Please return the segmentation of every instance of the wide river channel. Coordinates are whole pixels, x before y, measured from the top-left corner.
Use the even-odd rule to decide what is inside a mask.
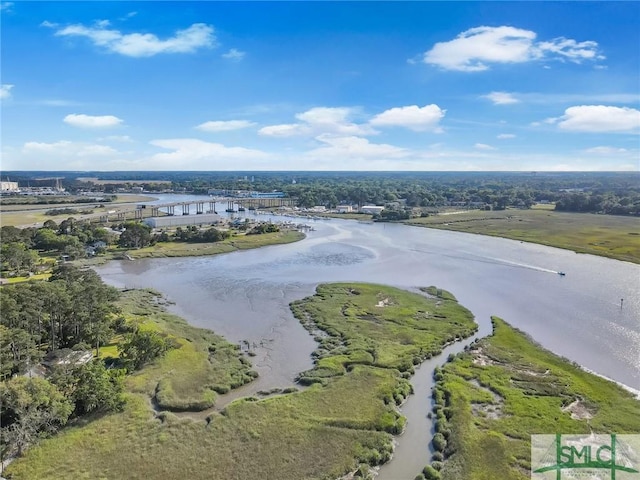
[[[491,332],[490,315],[496,315],[529,334],[543,346],[591,370],[640,391],[640,265],[511,240],[395,224],[368,223],[346,220],[316,220],[259,215],[257,219],[311,224],[314,229],[300,242],[214,256],[112,262],[96,269],[107,283],[121,287],[152,287],[176,304],[170,309],[194,325],[208,328],[236,343],[246,340],[255,347],[254,367],[260,374],[259,380],[232,393],[225,401],[263,389],[291,386],[296,373],[312,367],[310,354],[317,345],[289,311],[288,302],[313,294],[318,282],[353,281],[385,284],[407,289],[432,285],[451,291],[463,305],[472,311],[479,325],[479,337]],[[431,406],[429,395],[432,368],[464,345],[450,346],[441,356],[421,365],[412,381],[416,394],[401,408],[409,420],[407,431],[399,437],[394,459],[380,469],[379,480],[412,480],[429,460],[430,421],[425,417]],[[171,201],[193,200],[200,197],[181,197]]]

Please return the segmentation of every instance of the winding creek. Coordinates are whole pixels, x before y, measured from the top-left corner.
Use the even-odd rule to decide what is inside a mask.
[[[288,302],[313,294],[317,283],[337,281],[362,281],[385,284],[407,289],[435,285],[453,292],[461,303],[472,311],[479,325],[478,337],[491,333],[490,315],[497,315],[529,334],[543,346],[593,371],[638,390],[640,384],[640,265],[505,239],[392,224],[373,224],[335,220],[307,220],[315,229],[301,242],[215,256],[112,262],[96,269],[107,283],[122,287],[151,287],[161,292],[175,304],[170,309],[194,325],[209,328],[237,343],[247,340],[256,354],[252,361],[260,376],[258,380],[220,398],[223,402],[271,388],[292,386],[295,374],[312,367],[311,353],[317,345],[290,312]],[[412,378],[415,392],[401,408],[409,421],[405,432],[398,438],[393,460],[380,469],[379,480],[411,480],[428,461],[432,424],[426,416],[431,407],[432,369],[470,342],[473,338],[450,346],[439,356],[424,363]],[[274,221],[292,220],[284,217],[259,216]],[[187,197],[170,201],[193,200]]]

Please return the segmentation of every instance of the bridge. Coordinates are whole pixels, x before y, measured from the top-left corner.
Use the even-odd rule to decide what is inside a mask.
[[[182,202],[176,202],[161,204],[139,204],[134,207],[125,208],[109,212],[100,216],[100,221],[104,223],[111,221],[124,221],[128,219],[141,220],[144,218],[176,215],[176,212],[186,215],[192,214],[192,210],[195,210],[195,214],[214,213],[218,213],[215,205],[226,204],[225,212],[232,212],[243,211],[247,209],[252,210],[286,207],[291,207],[296,205],[297,200],[292,198],[250,198],[222,197],[214,197],[209,200],[197,200]]]

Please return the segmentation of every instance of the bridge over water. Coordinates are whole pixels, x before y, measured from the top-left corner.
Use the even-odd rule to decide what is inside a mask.
[[[156,204],[140,204],[101,215],[100,222],[107,222],[111,220],[122,221],[129,219],[141,220],[144,218],[164,216],[172,216],[177,214],[190,215],[195,209],[195,214],[218,213],[217,206],[226,204],[225,212],[231,212],[242,211],[246,209],[253,210],[296,206],[297,199],[291,198],[266,198],[222,197],[212,197],[208,200],[197,200]]]

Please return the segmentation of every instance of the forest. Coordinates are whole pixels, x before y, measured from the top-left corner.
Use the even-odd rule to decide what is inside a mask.
[[[108,194],[131,188],[134,184],[143,188],[145,192],[165,192],[205,194],[211,189],[263,191],[283,191],[288,197],[296,198],[300,207],[320,205],[331,207],[344,203],[356,205],[373,204],[381,205],[398,202],[407,207],[433,208],[460,204],[482,206],[488,209],[500,210],[510,207],[527,208],[537,202],[555,203],[558,210],[619,215],[640,215],[640,172],[634,172],[88,172],[86,176],[93,176],[112,182],[122,179],[122,184],[114,183],[99,185],[77,180],[77,174],[66,172],[47,172],[48,176],[64,177],[62,184],[70,192],[92,191]],[[8,175],[22,186],[45,172],[2,172],[3,178]],[[171,181],[170,185],[153,181]]]

